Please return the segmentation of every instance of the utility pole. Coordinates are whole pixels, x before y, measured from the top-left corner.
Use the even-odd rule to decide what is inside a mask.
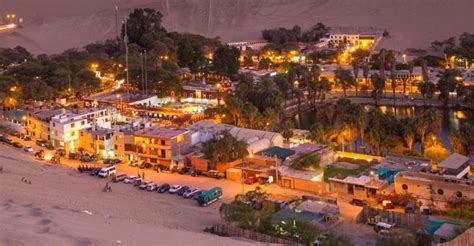
[[[128,19],[125,20],[125,25],[124,29],[125,33],[124,35],[125,51],[126,55],[125,59],[126,61],[126,76],[127,94],[127,102],[130,102],[130,90],[129,85],[130,87],[129,80],[129,71],[128,50],[128,26],[127,28],[128,22],[127,24]]]
[[[145,94],[145,83],[144,74],[143,59],[143,54],[144,53],[140,52],[140,58],[141,72],[141,76],[142,90],[142,94]]]
[[[145,49],[144,54],[144,62],[145,66],[144,64],[145,78],[145,94],[149,93],[148,92],[148,80],[147,71],[148,73],[147,66],[147,52]]]

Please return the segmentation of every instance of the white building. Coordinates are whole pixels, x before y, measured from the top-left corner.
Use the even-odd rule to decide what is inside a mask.
[[[69,112],[64,111],[50,119],[51,140],[54,147],[64,147],[68,151],[75,151],[75,143],[79,137],[79,131],[82,130],[94,127],[111,128],[111,124],[117,116],[117,111],[112,108],[89,108],[85,109],[79,109]]]

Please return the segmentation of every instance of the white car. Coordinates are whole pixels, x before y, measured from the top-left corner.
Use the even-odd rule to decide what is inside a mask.
[[[171,194],[173,194],[177,192],[182,186],[180,185],[172,185],[169,190],[168,192]]]
[[[23,150],[28,153],[30,153],[34,151],[32,147],[30,146],[25,146]]]
[[[157,188],[157,184],[156,184],[152,182],[151,183],[147,185],[146,190],[149,191],[153,191]]]
[[[138,176],[130,176],[124,179],[124,181],[125,184],[130,184],[134,182],[136,180],[140,179],[140,177]]]
[[[144,181],[146,182],[142,182],[139,186],[140,191],[141,190],[145,190],[146,189],[148,185],[152,183],[152,181]]]
[[[187,190],[183,195],[184,198],[189,198],[193,196],[198,190],[199,189],[191,188]]]

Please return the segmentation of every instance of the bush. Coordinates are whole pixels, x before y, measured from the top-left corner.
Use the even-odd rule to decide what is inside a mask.
[[[276,235],[283,238],[309,244],[313,243],[319,236],[321,234],[321,230],[318,227],[307,221],[296,218],[289,218],[285,220],[273,225],[273,229],[275,234]]]

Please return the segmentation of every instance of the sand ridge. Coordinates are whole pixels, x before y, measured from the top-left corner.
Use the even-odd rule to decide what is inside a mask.
[[[474,6],[471,0],[458,0],[454,1],[440,0],[268,0],[97,0],[92,2],[87,0],[0,0],[0,14],[14,12],[25,19],[24,28],[14,33],[0,33],[0,46],[10,47],[21,44],[35,53],[58,53],[68,48],[81,47],[88,43],[106,39],[114,36],[116,32],[115,23],[115,5],[119,6],[119,20],[124,19],[128,12],[138,7],[148,7],[160,10],[164,16],[164,26],[171,31],[191,32],[214,37],[219,37],[224,41],[237,41],[261,38],[261,30],[272,27],[285,26],[289,27],[297,24],[305,28],[318,22],[337,27],[373,27],[379,29],[387,29],[391,36],[380,45],[397,50],[408,48],[428,48],[431,41],[456,36],[463,32],[474,32]]]

